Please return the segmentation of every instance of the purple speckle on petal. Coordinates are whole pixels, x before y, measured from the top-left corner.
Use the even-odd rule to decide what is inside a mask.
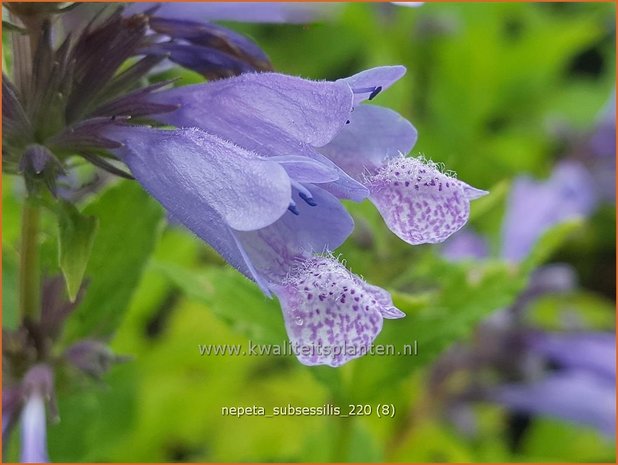
[[[348,270],[339,262],[331,257],[317,256],[306,260],[298,267],[292,271],[284,283],[276,288],[276,292],[281,302],[287,331],[297,356],[302,363],[309,365],[329,365],[335,367],[366,354],[382,327],[383,318],[399,318],[404,314],[394,308],[389,292],[366,283]],[[309,299],[309,295],[318,295],[318,299]],[[304,291],[305,286],[310,288],[311,294]],[[348,298],[352,293],[356,296],[352,299]],[[304,279],[304,286],[299,285]]]
[[[452,178],[440,171],[436,165],[414,158],[399,157],[390,160],[375,174],[368,181],[372,201],[378,208],[389,228],[399,237],[410,244],[437,243],[441,242],[465,225],[469,216],[471,200],[485,194],[485,192],[474,189],[462,182]],[[406,172],[406,177],[403,183],[395,179],[402,172]]]

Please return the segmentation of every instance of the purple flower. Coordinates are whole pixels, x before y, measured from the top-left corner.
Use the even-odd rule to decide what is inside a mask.
[[[187,20],[234,21],[258,23],[304,23],[327,17],[337,9],[338,5],[328,4],[317,4],[306,2],[291,3],[281,2],[191,2],[165,3],[146,2],[142,3],[129,3],[128,12],[133,13],[145,12],[157,6],[157,15],[175,20]]]
[[[504,385],[492,395],[495,400],[511,409],[528,413],[552,416],[578,424],[593,427],[611,438],[615,438],[616,428],[615,380],[610,381],[582,370],[571,370],[551,374],[539,381],[524,385]]]
[[[593,427],[610,437],[615,437],[615,410],[616,351],[615,335],[610,333],[581,332],[579,333],[540,333],[531,337],[528,345],[529,355],[551,363],[554,368],[539,379],[528,382],[505,384],[494,389],[490,394],[490,398],[514,410],[560,418],[574,423]]]
[[[508,200],[506,217],[503,222],[502,245],[502,254],[504,258],[514,261],[518,261],[526,257],[532,247],[545,231],[565,220],[586,216],[595,208],[597,199],[594,188],[594,182],[583,166],[578,163],[564,162],[557,166],[548,180],[543,182],[524,177],[516,178]]]
[[[614,334],[606,333],[583,332],[560,334],[543,333],[533,339],[532,346],[536,352],[549,359],[563,368],[570,369],[585,369],[599,376],[603,376],[609,379],[615,379],[616,373],[616,340]]]
[[[586,147],[588,150],[583,161],[589,165],[590,171],[595,181],[600,197],[605,200],[615,202],[616,188],[616,96],[614,90],[601,116],[598,121],[595,130]]]
[[[166,91],[152,97],[153,102],[166,105],[176,105],[179,109],[166,116],[161,115],[156,120],[179,127],[196,127],[220,138],[230,141],[248,151],[265,158],[273,158],[285,164],[291,174],[299,173],[298,183],[309,182],[317,175],[320,180],[331,178],[323,187],[337,197],[361,200],[369,194],[365,187],[348,176],[334,164],[315,149],[331,141],[346,123],[352,110],[353,92],[345,82],[319,82],[273,73],[243,75],[210,83],[185,86]],[[307,169],[311,165],[321,173],[308,174]]]
[[[170,19],[166,17],[153,16],[149,18],[149,26],[154,32],[153,38],[148,45],[140,49],[140,53],[148,55],[166,57],[173,62],[198,72],[208,78],[213,79],[233,76],[247,72],[272,70],[272,66],[268,57],[253,41],[242,35],[223,27],[214,24],[187,20]],[[171,40],[162,40],[163,36]]]
[[[100,379],[104,373],[108,371],[112,364],[129,360],[128,358],[114,354],[110,348],[101,341],[85,339],[75,343],[66,349],[63,354],[63,358],[74,367],[83,373],[96,379]]]
[[[465,229],[447,240],[442,249],[442,254],[444,258],[453,262],[471,259],[482,259],[488,257],[488,244],[484,237],[468,229]]]
[[[390,296],[386,291],[366,283],[362,279],[348,271],[344,266],[332,257],[316,256],[299,262],[275,290],[281,302],[287,332],[301,362],[307,365],[326,364],[335,367],[365,354],[382,328],[383,318],[400,318],[406,315],[394,307]]]
[[[134,175],[177,219],[216,249],[231,264],[259,285],[265,293],[275,292],[281,300],[286,324],[291,340],[302,347],[310,343],[320,346],[327,344],[339,349],[319,349],[313,357],[298,356],[303,363],[338,365],[364,354],[361,350],[377,336],[384,315],[404,315],[392,309],[389,294],[362,282],[331,257],[315,257],[314,253],[325,252],[338,247],[352,231],[353,221],[336,197],[320,187],[320,181],[332,182],[334,172],[312,160],[284,160],[280,163],[274,158],[262,158],[237,146],[197,129],[167,131],[144,128],[123,128],[116,133],[126,145],[119,153]],[[333,272],[348,278],[339,288],[325,289]],[[307,320],[307,328],[315,328],[307,335],[294,329],[299,317]],[[317,309],[315,302],[320,303],[322,310],[308,315],[307,311]],[[347,302],[341,300],[348,290],[353,293]],[[343,346],[353,347],[348,353],[341,353]]]
[[[599,158],[614,159],[615,165],[616,145],[616,95],[614,89],[598,121],[597,126],[589,143],[594,156]]]
[[[160,104],[180,106],[178,110],[156,118],[160,121],[180,127],[194,126],[231,141],[264,157],[288,157],[292,155],[310,158],[339,171],[339,182],[326,184],[324,188],[338,197],[359,201],[368,196],[378,208],[390,229],[401,238],[412,244],[440,242],[463,226],[469,216],[469,201],[486,193],[441,173],[437,165],[413,158],[405,158],[402,154],[409,152],[416,140],[416,131],[410,123],[393,111],[380,107],[361,105],[362,101],[373,98],[391,85],[405,73],[405,68],[398,66],[371,69],[335,82],[314,82],[288,76],[267,73],[246,75],[213,83],[182,87],[153,95],[152,101]]]
[[[48,462],[46,431],[46,403],[53,395],[53,373],[47,365],[41,364],[32,367],[24,377],[22,389],[25,397],[24,404],[21,414],[21,462],[30,463]]]
[[[377,207],[389,228],[401,239],[411,244],[435,243],[443,241],[467,223],[471,201],[488,193],[473,188],[444,172],[440,165],[425,160],[421,157],[415,158],[404,157],[415,144],[417,137],[416,131],[410,123],[395,112],[385,108],[358,104],[365,99],[372,100],[379,92],[391,85],[404,74],[405,68],[393,66],[371,69],[345,79],[355,94],[354,111],[349,118],[349,124],[344,127],[331,142],[320,149],[326,156],[369,189],[370,199]]]
[[[123,145],[113,150],[128,167],[137,180],[179,221],[216,249],[232,265],[257,283],[266,295],[276,294],[281,302],[287,331],[302,363],[337,366],[364,354],[381,329],[383,318],[402,318],[387,292],[366,283],[329,254],[350,235],[354,222],[338,200],[345,198],[357,201],[370,197],[378,207],[391,230],[410,243],[439,242],[457,230],[468,220],[469,200],[485,193],[443,174],[436,165],[404,156],[416,141],[416,131],[409,122],[390,110],[361,104],[385,90],[405,73],[403,66],[375,68],[335,82],[319,82],[273,73],[250,74],[148,94],[147,101],[153,105],[174,106],[178,109],[155,117],[159,122],[178,127],[175,131],[117,125],[104,135]]]
[[[163,3],[127,3],[123,12],[118,4],[108,5],[82,4],[61,16],[65,33],[75,33],[120,11],[128,21],[143,22],[147,25],[147,35],[134,43],[137,55],[146,55],[145,63],[152,63],[151,67],[157,64],[153,71],[161,71],[169,67],[169,61],[196,71],[211,79],[233,76],[244,72],[272,70],[272,66],[269,59],[257,44],[247,37],[231,30],[214,24],[208,21],[221,19],[222,15],[217,13],[216,4],[207,5],[199,3],[175,4],[172,9]],[[257,12],[264,12],[265,8],[257,6],[250,10],[245,9],[245,19],[252,22],[255,17],[265,19],[268,15],[250,14]]]

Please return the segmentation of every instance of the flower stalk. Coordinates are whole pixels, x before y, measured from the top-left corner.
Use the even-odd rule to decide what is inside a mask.
[[[22,216],[21,239],[19,299],[20,314],[23,321],[29,321],[33,322],[38,321],[40,314],[40,278],[39,259],[38,236],[40,221],[40,207],[32,197],[25,200]]]

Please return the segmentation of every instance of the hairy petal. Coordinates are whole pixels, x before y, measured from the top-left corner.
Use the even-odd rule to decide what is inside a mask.
[[[327,365],[336,367],[365,354],[381,330],[383,321],[383,312],[392,313],[392,309],[384,309],[383,299],[377,298],[375,288],[366,284],[362,279],[348,271],[343,265],[333,258],[316,256],[301,262],[290,274],[287,280],[274,290],[281,302],[286,328],[293,348],[299,360],[306,365]]]
[[[328,169],[338,173],[338,178],[321,187],[338,197],[359,201],[368,196],[368,190],[360,183],[353,179],[340,168],[314,149],[330,142],[346,123],[352,108],[352,94],[346,83],[319,82],[273,73],[261,73],[244,75],[211,83],[188,86],[158,93],[152,96],[154,102],[180,106],[178,111],[155,117],[161,122],[181,127],[197,127],[230,141],[263,157],[304,157],[318,162]]]
[[[232,228],[238,230],[251,230],[263,228],[280,218],[288,207],[291,194],[290,180],[284,169],[275,162],[264,160],[233,144],[196,129],[186,129],[169,131],[134,127],[123,127],[113,130],[112,135],[126,145],[116,152],[128,166],[135,177],[178,219],[183,222],[189,217],[199,217],[199,221],[209,222],[213,210]]]
[[[185,130],[167,131],[133,127],[117,128],[110,135],[126,144],[115,153],[128,165],[136,179],[168,210],[173,217],[220,253],[226,261],[248,277],[254,280],[266,294],[270,294],[266,283],[255,269],[234,235],[238,229],[257,229],[275,221],[286,212],[290,201],[291,189],[290,181],[283,168],[274,162],[260,160],[232,144],[197,130]]]
[[[448,176],[440,171],[436,166],[418,159],[401,157],[392,159],[383,166],[378,173],[368,178],[367,183],[371,193],[370,198],[376,206],[390,229],[399,237],[410,244],[435,243],[441,242],[465,225],[469,217],[470,201],[486,194],[486,192],[475,189],[462,182]]]
[[[383,164],[387,160],[395,156],[409,153],[417,139],[416,129],[404,118],[397,113],[389,109],[371,105],[359,105],[349,117],[350,124],[345,126],[330,143],[320,148],[320,151],[355,179],[361,179],[364,173],[375,173]]]
[[[166,123],[181,127],[198,127],[259,153],[264,150],[263,145],[270,138],[279,139],[285,134],[299,142],[315,146],[322,146],[329,142],[345,124],[351,111],[352,95],[346,84],[341,82],[320,82],[274,73],[251,73],[215,82],[185,86],[158,93],[153,99],[160,103],[180,104],[178,111],[156,118]],[[297,153],[272,153],[269,155],[293,155]]]

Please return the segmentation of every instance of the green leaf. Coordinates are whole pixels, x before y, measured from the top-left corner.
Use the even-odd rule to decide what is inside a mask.
[[[104,377],[104,384],[95,384],[91,381],[80,388],[59,387],[57,393],[60,421],[49,425],[47,430],[49,454],[55,459],[60,457],[64,460],[72,462],[87,461],[106,461],[109,448],[125,439],[132,429],[140,400],[137,396],[138,373],[133,364],[115,365]]]
[[[375,399],[389,400],[389,388],[410,374],[431,362],[453,343],[465,340],[470,336],[476,324],[493,312],[509,305],[525,285],[525,280],[517,268],[498,262],[455,264],[440,261],[435,257],[426,257],[426,263],[417,263],[418,276],[426,276],[429,271],[440,278],[433,292],[415,296],[400,292],[393,293],[394,304],[408,315],[400,320],[385,320],[383,329],[375,343],[383,346],[388,355],[367,355],[350,363],[354,370],[348,394],[351,401],[364,402]],[[408,279],[415,280],[414,275]]]
[[[72,204],[62,201],[58,212],[59,228],[58,243],[59,257],[59,264],[64,276],[70,301],[74,302],[81,285],[91,252],[98,223],[95,217],[82,215]]]
[[[573,234],[584,225],[583,219],[573,219],[555,226],[543,234],[543,236],[539,239],[526,259],[522,263],[522,268],[530,272],[542,264]]]
[[[85,208],[84,215],[97,217],[100,227],[92,248],[91,257],[85,272],[87,287],[84,299],[67,322],[65,337],[67,342],[86,336],[106,338],[110,336],[120,322],[127,308],[133,293],[138,284],[145,266],[160,235],[163,215],[161,207],[141,189],[137,183],[130,181],[122,181],[107,190],[98,198]]]
[[[269,299],[263,295],[256,285],[248,280],[237,271],[230,268],[212,268],[201,271],[196,271],[181,267],[165,262],[154,262],[153,266],[164,274],[177,286],[191,298],[208,305],[215,314],[227,322],[233,328],[256,342],[270,344],[281,344],[287,341],[282,315],[276,300]]]

